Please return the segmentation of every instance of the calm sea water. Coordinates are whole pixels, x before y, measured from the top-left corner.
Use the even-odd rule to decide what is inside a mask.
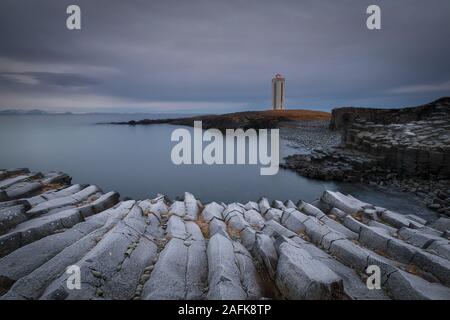
[[[185,190],[193,193],[204,202],[215,201],[231,202],[236,201],[244,202],[266,196],[270,199],[284,200],[289,199],[296,201],[300,199],[311,201],[318,198],[324,190],[339,190],[346,193],[351,193],[360,199],[405,213],[414,213],[425,216],[431,214],[417,199],[397,193],[367,186],[340,184],[307,179],[289,171],[281,169],[276,176],[261,176],[257,165],[173,165],[170,156],[171,150],[175,143],[170,141],[170,134],[178,127],[169,125],[131,126],[97,125],[98,122],[137,120],[144,118],[161,118],[169,115],[58,115],[40,116],[0,116],[0,168],[27,167],[35,171],[47,171],[56,170],[65,172],[73,177],[73,183],[96,184],[105,191],[116,190],[123,196],[138,199],[153,197],[158,193],[163,193],[173,199],[183,195]],[[287,146],[286,141],[281,140],[281,155],[286,156],[294,151]]]

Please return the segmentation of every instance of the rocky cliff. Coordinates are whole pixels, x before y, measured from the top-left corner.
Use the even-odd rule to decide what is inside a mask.
[[[285,167],[295,170],[301,174],[313,178],[354,182],[363,181],[384,186],[395,186],[415,193],[422,197],[430,208],[436,209],[440,212],[450,215],[450,98],[443,98],[428,104],[418,107],[399,109],[369,109],[345,108],[333,110],[331,126],[342,131],[342,141],[338,147],[314,150],[311,155],[295,155],[287,158]]]
[[[330,124],[330,128],[334,130],[344,130],[347,128],[357,120],[367,122],[371,122],[379,124],[404,123],[414,121],[420,121],[443,113],[448,115],[448,108],[450,108],[450,97],[443,97],[431,103],[415,107],[402,108],[398,109],[357,108],[353,107],[336,108],[332,110],[332,114]]]

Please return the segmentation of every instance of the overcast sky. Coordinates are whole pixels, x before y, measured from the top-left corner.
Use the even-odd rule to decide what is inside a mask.
[[[416,105],[450,94],[450,0],[397,0],[393,1],[339,0],[178,0],[70,0],[0,0],[0,109],[12,108],[72,111],[169,112],[184,111],[218,112],[267,109],[271,102],[271,79],[276,72],[286,76],[286,92],[287,108],[329,109],[345,105],[380,107]],[[379,4],[382,10],[382,30],[372,32],[366,28],[366,7],[371,4]],[[82,31],[66,30],[66,9],[69,4],[79,4],[82,12]]]

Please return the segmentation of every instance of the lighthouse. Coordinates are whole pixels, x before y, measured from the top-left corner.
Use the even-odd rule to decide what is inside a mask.
[[[285,78],[280,74],[276,74],[274,78],[272,80],[272,94],[273,110],[284,110],[284,92]]]

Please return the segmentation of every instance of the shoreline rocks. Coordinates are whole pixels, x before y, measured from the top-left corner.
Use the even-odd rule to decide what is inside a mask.
[[[296,153],[300,153],[307,154],[311,152],[311,150],[321,147],[323,148],[332,147],[339,144],[341,137],[340,132],[331,130],[329,128],[329,120],[305,120],[301,121],[293,121],[285,123],[280,129],[280,138],[286,142],[287,147],[294,149]]]
[[[28,236],[28,242],[16,242],[5,251],[5,242],[0,242],[0,252],[5,252],[0,258],[0,300],[25,299],[114,299],[127,300],[164,299],[251,299],[450,299],[450,219],[442,217],[434,221],[426,221],[412,214],[404,215],[359,200],[349,195],[327,190],[312,203],[296,199],[283,201],[263,198],[245,203],[203,203],[192,194],[186,192],[183,200],[171,201],[161,194],[152,199],[119,201],[116,192],[104,193],[95,187],[75,185],[70,186],[67,182],[63,185],[48,185],[27,197],[11,201],[0,201],[0,210],[13,208],[23,213],[25,221],[0,232],[0,237],[20,231]],[[67,267],[74,265],[80,267],[82,290],[72,290],[67,288]],[[381,272],[381,288],[374,290],[367,287],[367,267],[377,265]],[[79,217],[68,221],[61,221],[64,216]],[[32,231],[40,226],[49,226],[36,233]],[[0,217],[10,214],[0,211]],[[5,175],[1,182],[12,177]]]
[[[380,186],[394,187],[406,192],[411,192],[422,198],[427,206],[441,214],[450,215],[450,98],[443,98],[423,106],[396,110],[388,109],[368,109],[346,108],[334,110],[330,127],[343,130],[342,139],[340,145],[328,148],[317,148],[307,155],[292,155],[285,158],[285,162],[282,167],[293,170],[306,177],[324,180],[332,180],[348,182],[364,182]]]
[[[443,105],[448,105],[449,97],[444,97],[430,103],[424,105],[413,107],[391,109],[346,107],[333,109],[330,124],[330,128],[333,130],[343,130],[355,122],[356,119],[362,120],[366,122],[380,123],[382,124],[401,123],[405,123],[424,120],[442,112],[441,116],[448,112],[439,107]]]

